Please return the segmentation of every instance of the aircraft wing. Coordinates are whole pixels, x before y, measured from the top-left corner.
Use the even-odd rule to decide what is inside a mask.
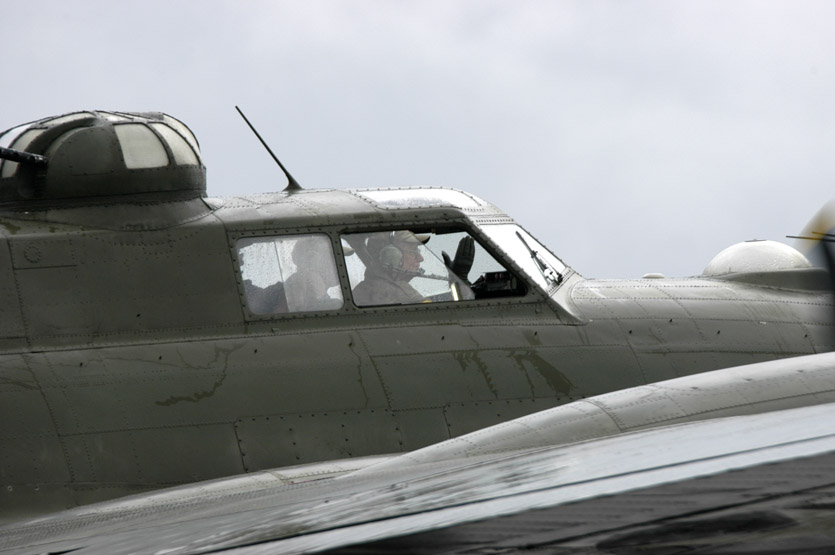
[[[835,354],[821,354],[712,372],[613,393],[559,407],[406,454],[375,460],[319,480],[290,484],[275,471],[201,483],[74,509],[0,528],[0,553],[297,553],[331,550],[342,553],[499,553],[533,549],[551,553],[623,553],[641,549],[656,553],[828,552],[835,544]]]

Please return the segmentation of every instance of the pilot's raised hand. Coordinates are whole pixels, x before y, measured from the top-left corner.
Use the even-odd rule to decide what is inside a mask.
[[[442,256],[445,264],[452,272],[466,283],[468,283],[467,277],[472,267],[475,253],[474,238],[467,236],[461,239],[458,245],[454,260],[451,260],[448,254],[442,250]]]

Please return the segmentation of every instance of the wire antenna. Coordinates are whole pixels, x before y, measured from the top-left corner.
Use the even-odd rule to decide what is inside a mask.
[[[285,175],[288,181],[288,185],[284,190],[284,192],[294,192],[303,190],[302,188],[280,161],[244,114],[240,108],[236,104],[235,108],[262,144],[278,165]]]

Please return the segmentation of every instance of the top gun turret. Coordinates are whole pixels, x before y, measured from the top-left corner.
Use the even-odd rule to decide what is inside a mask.
[[[0,206],[24,205],[29,206],[62,204],[72,200],[103,202],[131,200],[171,200],[206,196],[205,167],[201,160],[198,142],[192,133],[182,122],[162,113],[139,113],[88,111],[47,118],[16,127],[0,133]]]

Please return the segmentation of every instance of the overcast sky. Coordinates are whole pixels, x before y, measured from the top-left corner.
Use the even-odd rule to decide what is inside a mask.
[[[167,112],[188,124],[200,140],[211,196],[243,195],[284,189],[285,179],[234,110],[239,104],[299,182],[308,189],[436,185],[471,191],[503,209],[586,277],[639,277],[649,271],[674,276],[697,275],[722,248],[752,238],[780,240],[799,231],[831,194],[835,166],[835,3],[821,1],[577,2],[555,1],[157,1],[0,0],[0,35],[2,39],[0,130],[46,116],[87,109]]]

